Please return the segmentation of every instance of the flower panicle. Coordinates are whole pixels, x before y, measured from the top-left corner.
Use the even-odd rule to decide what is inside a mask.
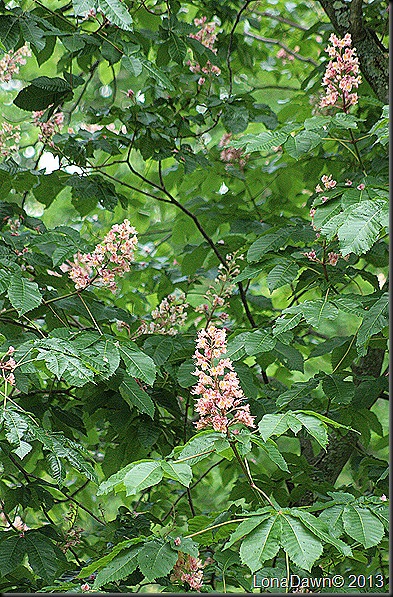
[[[112,292],[115,292],[117,288],[115,280],[115,276],[123,277],[125,273],[130,272],[130,265],[134,260],[134,252],[138,242],[136,229],[130,225],[129,219],[125,219],[121,224],[115,224],[104,238],[102,242],[97,245],[92,253],[87,253],[83,254],[79,252],[74,256],[74,261],[62,264],[61,268],[63,272],[67,272],[72,281],[74,282],[76,290],[81,290],[90,285],[103,286],[109,287]]]
[[[356,48],[351,48],[352,42],[351,36],[348,32],[341,40],[333,33],[328,40],[333,44],[325,49],[330,58],[322,82],[323,86],[326,87],[326,93],[322,98],[320,104],[322,108],[333,106],[341,108],[345,113],[353,105],[357,104],[358,100],[358,94],[352,90],[359,87],[361,80],[358,57],[356,55]]]
[[[192,390],[192,394],[197,396],[195,409],[201,417],[196,423],[197,430],[212,426],[215,431],[227,433],[230,426],[240,423],[250,427],[255,427],[254,418],[250,413],[249,405],[244,403],[244,395],[237,374],[234,370],[232,362],[229,358],[222,358],[226,352],[226,331],[211,325],[207,329],[199,330],[196,344],[196,349],[193,357],[196,364],[196,370],[192,373],[198,377],[197,383]]]

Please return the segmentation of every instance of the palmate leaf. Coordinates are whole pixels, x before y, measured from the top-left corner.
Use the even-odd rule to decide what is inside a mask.
[[[268,414],[264,415],[262,419],[258,425],[259,432],[263,440],[267,442],[267,439],[273,435],[281,435],[287,431],[289,427],[287,420],[287,416],[286,412],[281,414]]]
[[[376,545],[381,541],[384,535],[384,528],[382,522],[366,508],[362,508],[354,504],[348,504],[345,508],[342,516],[345,532],[351,537],[362,544],[366,549]]]
[[[25,533],[24,537],[25,545],[25,550],[27,553],[30,566],[38,576],[47,582],[51,582],[56,577],[56,573],[63,555],[61,551],[53,544],[51,540],[38,532],[32,531]]]
[[[274,290],[292,282],[296,277],[299,269],[298,265],[294,262],[283,258],[282,263],[277,265],[267,274],[267,279],[268,287],[271,294]]]
[[[168,574],[173,568],[176,563],[179,554],[171,548],[169,543],[163,543],[157,540],[147,542],[139,552],[137,557],[139,566],[142,573],[150,581]]]
[[[98,0],[98,7],[102,12],[106,16],[110,22],[125,30],[132,31],[132,18],[127,9],[126,5],[120,0]]]
[[[240,551],[240,555],[241,561],[249,567],[252,573],[259,570],[264,562],[276,556],[280,547],[280,537],[282,532],[281,525],[281,517],[277,515],[272,515],[269,519],[264,521],[254,530],[249,533],[241,544]]]
[[[94,374],[100,372],[93,367],[86,357],[83,359],[83,353],[78,354],[70,342],[59,338],[45,338],[47,339],[36,341],[35,346],[38,350],[37,360],[44,360],[47,367],[58,379],[63,378],[68,384],[80,387],[89,382],[94,381]]]
[[[258,261],[264,254],[270,251],[274,251],[282,247],[291,235],[292,231],[290,227],[284,227],[277,230],[268,231],[257,239],[250,247],[247,254],[247,260],[250,262]]]
[[[321,555],[323,550],[321,541],[302,524],[301,521],[290,515],[282,514],[281,519],[281,535],[280,544],[287,553],[290,559],[298,566],[308,571],[311,571],[312,566]]]
[[[126,366],[127,373],[141,380],[150,385],[153,385],[156,375],[156,366],[152,358],[145,354],[134,342],[123,342],[119,346],[120,355]]]
[[[119,387],[120,394],[129,405],[137,408],[139,412],[148,414],[152,418],[154,417],[155,407],[153,402],[149,395],[145,392],[131,376],[125,374],[122,382]]]
[[[363,356],[367,353],[367,349],[370,338],[374,335],[377,334],[388,325],[388,319],[389,297],[388,293],[384,293],[372,306],[369,310],[364,312],[364,316],[363,321],[358,331],[356,345],[359,356]]]
[[[272,514],[269,507],[269,510],[265,514],[256,516],[256,515],[251,516],[247,519],[239,524],[236,530],[231,534],[227,543],[225,544],[224,549],[225,550],[231,547],[235,543],[239,540],[250,534],[256,527],[268,518],[271,518]]]
[[[112,475],[105,481],[101,483],[97,491],[97,495],[105,494],[113,490],[117,492],[126,490],[126,495],[134,495],[140,491],[156,484],[160,482],[163,476],[163,472],[160,461],[157,461],[145,459],[131,463],[116,473]]]
[[[325,543],[328,543],[332,545],[343,555],[347,557],[352,555],[352,550],[348,545],[331,534],[331,524],[330,519],[324,521],[324,519],[320,517],[317,518],[310,513],[306,511],[298,509],[291,509],[291,514],[296,517],[302,522],[304,526]],[[329,512],[330,508],[326,510]]]
[[[368,251],[377,240],[381,229],[388,226],[388,212],[389,207],[387,202],[377,199],[363,201],[352,209],[338,230],[338,236],[340,243],[340,249],[343,256],[353,253],[360,255]]]
[[[15,274],[11,278],[10,285],[8,289],[8,297],[12,305],[18,312],[20,316],[39,306],[42,301],[42,296],[36,283],[29,281],[21,275]]]
[[[13,408],[9,406],[3,409],[1,418],[4,420],[6,431],[6,438],[14,447],[12,451],[22,459],[31,451],[32,447],[28,442],[22,439],[26,433],[29,426],[27,421]]]
[[[289,472],[287,464],[280,451],[279,451],[275,442],[269,438],[266,442],[261,441],[261,439],[256,436],[251,436],[251,441],[260,447],[266,453],[269,458],[276,466],[282,470]]]
[[[0,572],[3,577],[17,568],[22,562],[25,552],[25,543],[22,537],[13,535],[0,542]]]
[[[109,583],[124,579],[132,573],[137,568],[138,564],[137,556],[142,546],[135,546],[117,555],[103,568],[99,571],[94,581],[93,590],[96,590]]]
[[[191,466],[185,462],[181,463],[177,463],[171,460],[167,461],[163,460],[161,464],[162,469],[165,476],[175,480],[187,487],[189,487],[193,475]]]

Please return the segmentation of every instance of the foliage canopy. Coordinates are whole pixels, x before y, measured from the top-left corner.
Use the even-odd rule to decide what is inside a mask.
[[[0,589],[6,592],[183,592],[253,592],[255,578],[342,577],[344,585],[320,590],[387,592],[387,376],[388,242],[386,59],[387,2],[351,2],[202,0],[193,2],[145,0],[0,1],[0,6],[0,95],[4,106],[0,127],[1,244],[0,249],[0,455]]]

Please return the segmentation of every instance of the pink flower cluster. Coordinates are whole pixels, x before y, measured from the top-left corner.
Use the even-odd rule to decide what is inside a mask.
[[[40,120],[44,113],[44,111],[34,111],[33,114],[33,121],[34,125],[40,129],[38,140],[44,143],[48,143],[52,147],[55,145],[51,139],[54,134],[60,132],[64,121],[64,114],[60,112],[55,113],[48,121],[44,122]]]
[[[337,181],[336,181],[332,179],[332,175],[331,174],[329,175],[324,175],[321,177],[321,181],[324,185],[324,189],[318,184],[315,189],[316,193],[321,193],[327,190],[333,189],[337,185]],[[325,199],[325,202],[327,198],[322,198],[322,200]]]
[[[292,61],[294,60],[294,56],[293,55],[288,53],[285,49],[281,48],[277,51],[276,57],[279,58],[284,64],[288,61]]]
[[[227,433],[230,425],[241,423],[250,427],[254,427],[254,417],[250,415],[249,405],[244,403],[244,395],[237,375],[233,368],[232,360],[220,358],[226,353],[226,330],[219,329],[211,324],[209,327],[198,332],[195,352],[193,357],[196,362],[196,369],[192,374],[198,376],[198,382],[192,389],[193,394],[199,396],[197,400],[195,410],[199,413],[200,417],[196,424],[197,430],[212,426],[215,431]]]
[[[14,371],[18,365],[12,355],[14,354],[15,350],[14,346],[10,346],[5,354],[1,357],[0,362],[0,370],[1,370],[4,382],[5,382],[11,385],[15,385],[15,380]],[[7,361],[5,359],[8,357]]]
[[[188,36],[196,40],[216,54],[217,50],[214,45],[217,38],[216,27],[216,23],[212,22],[206,23],[208,17],[204,16],[199,19],[194,19],[194,25],[202,28],[196,33]],[[203,68],[198,62],[191,62],[190,60],[186,62],[192,73],[202,73],[206,75],[214,75],[218,76],[221,74],[221,70],[218,66],[214,65],[208,60]],[[198,85],[202,85],[207,81],[205,77],[201,76],[198,81]]]
[[[342,255],[340,253],[330,252],[328,254],[328,264],[335,267],[339,259]],[[315,250],[312,250],[308,252],[304,252],[303,255],[309,259],[310,261],[320,263],[324,263],[317,256]]]
[[[153,321],[149,323],[145,322],[138,328],[138,335],[143,334],[151,334],[156,333],[161,334],[176,335],[178,331],[186,321],[188,304],[185,300],[187,296],[182,292],[175,294],[171,294],[162,300],[158,307],[152,311],[151,316]]]
[[[220,152],[220,157],[221,161],[231,164],[237,164],[241,170],[243,170],[249,158],[249,154],[244,154],[242,149],[236,149],[232,147],[227,147],[232,137],[231,133],[224,134],[219,143],[219,146],[225,148]]]
[[[12,527],[3,511],[0,511],[1,530],[5,531],[9,531],[15,529],[19,531],[23,532],[31,528],[23,521],[19,515],[16,516],[12,522]]]
[[[172,573],[170,579],[173,582],[178,582],[187,583],[191,589],[193,589],[199,592],[203,584],[203,565],[201,560],[188,554],[183,554],[182,552],[178,552],[178,559],[175,565]]]
[[[7,122],[3,122],[0,129],[0,156],[6,157],[18,151],[19,147],[20,137],[21,139],[20,126],[18,125],[13,125]]]
[[[64,272],[68,272],[69,276],[74,283],[77,290],[83,289],[90,285],[108,286],[112,293],[116,291],[115,275],[121,276],[130,271],[130,263],[134,261],[134,252],[138,242],[135,228],[131,226],[129,220],[125,219],[122,224],[115,224],[104,238],[102,243],[98,244],[92,253],[83,254],[77,253],[74,257],[74,261],[67,264],[62,264],[61,269]]]
[[[26,65],[26,58],[31,56],[31,52],[27,46],[28,45],[24,45],[15,51],[11,51],[3,55],[0,61],[0,82],[8,82],[12,79],[13,75],[18,74],[20,65]]]
[[[340,108],[346,113],[350,106],[358,103],[358,95],[352,89],[357,88],[361,82],[361,77],[359,73],[359,63],[356,54],[356,49],[350,47],[352,42],[349,32],[343,39],[339,39],[334,33],[328,38],[332,45],[327,47],[326,51],[331,59],[327,66],[323,80],[323,84],[326,88],[326,94],[322,99],[320,103],[320,107],[335,106]]]

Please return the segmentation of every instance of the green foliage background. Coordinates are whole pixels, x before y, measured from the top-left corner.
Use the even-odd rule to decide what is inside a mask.
[[[170,576],[180,552],[206,561],[202,592],[253,592],[253,573],[268,577],[344,575],[343,592],[388,592],[387,565],[388,422],[387,335],[388,281],[387,106],[368,76],[359,87],[359,102],[349,113],[319,109],[328,38],[335,29],[318,2],[158,1],[78,0],[25,1],[0,3],[0,58],[27,43],[32,55],[9,82],[0,83],[4,123],[20,126],[20,150],[3,154],[0,170],[2,240],[0,247],[0,353],[5,364],[9,347],[15,347],[15,385],[9,385],[3,368],[0,439],[1,477],[0,589],[4,592],[183,592],[191,588]],[[196,334],[207,322],[198,310],[227,255],[244,255],[232,294],[225,304],[228,351],[257,424],[256,432],[244,428],[236,437],[195,428],[192,365]],[[139,248],[131,271],[118,281],[118,292],[90,287],[78,293],[60,266],[79,252],[92,251],[113,225],[127,219],[138,230]],[[153,309],[170,293],[183,291],[190,305],[187,320],[176,335],[136,334],[142,321],[151,322]],[[378,38],[382,57],[387,39],[387,2],[375,0],[364,5],[362,19]],[[43,109],[42,123],[63,111],[65,124],[50,141],[41,141],[31,113]],[[216,22],[216,53],[189,36],[198,32],[194,17]],[[229,132],[231,150],[242,150],[245,162],[222,160],[220,141]],[[324,174],[338,181],[323,204],[314,189]],[[188,62],[218,66],[222,73],[203,75],[191,71]],[[329,263],[329,253],[341,254],[336,266]],[[366,580],[351,586],[351,574]],[[315,250],[314,262],[304,254]]]

